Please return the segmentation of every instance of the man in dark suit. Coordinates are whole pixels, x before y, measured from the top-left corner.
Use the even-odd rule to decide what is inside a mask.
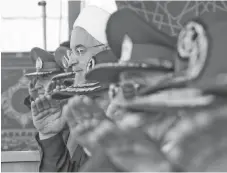
[[[39,145],[39,149],[41,157],[41,160],[39,168],[39,172],[47,172],[52,171],[73,169],[77,172],[80,166],[86,158],[86,155],[83,150],[80,146],[76,146],[76,153],[77,157],[72,163],[70,156],[67,146],[69,131],[64,120],[62,116],[62,108],[65,103],[54,100],[49,96],[47,91],[51,80],[55,75],[63,72],[61,61],[57,62],[55,56],[39,48],[33,48],[31,52],[31,57],[36,66],[36,72],[26,74],[24,75],[32,80],[29,86],[29,90],[30,96],[28,104],[30,100],[33,122],[38,132],[36,136],[36,139]],[[69,164],[59,161],[62,159]]]

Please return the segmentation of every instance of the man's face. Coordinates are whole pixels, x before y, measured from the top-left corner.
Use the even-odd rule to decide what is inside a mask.
[[[161,111],[145,112],[147,111],[134,111],[128,110],[124,107],[124,103],[131,103],[129,102],[140,97],[139,94],[140,90],[147,87],[155,84],[159,81],[166,77],[166,73],[155,73],[155,72],[132,70],[134,71],[129,71],[121,73],[119,80],[119,86],[117,89],[117,91],[110,101],[110,104],[107,110],[107,115],[115,121],[116,121],[118,125],[124,128],[132,128],[143,127],[144,132],[148,134],[152,138],[161,141],[165,134],[179,119],[178,115],[171,112],[165,113]],[[127,84],[131,84],[131,87],[128,85],[127,89]],[[134,87],[132,87],[133,83]]]
[[[107,116],[112,117],[110,118],[116,119],[120,118],[128,112],[124,107],[123,103],[127,103],[128,102],[133,100],[131,99],[135,99],[140,96],[139,95],[139,91],[144,88],[150,86],[154,85],[156,82],[164,78],[166,74],[162,73],[157,73],[148,71],[136,70],[132,70],[124,72],[120,74],[118,86],[115,88],[111,89],[111,86],[109,91],[111,100],[110,99],[110,104],[107,111]]]
[[[78,27],[76,27],[72,32],[70,44],[71,50],[71,52],[69,56],[70,58],[70,64],[72,67],[73,71],[76,71],[75,79],[74,84],[80,84],[85,82],[85,77],[84,79],[85,74],[92,64],[90,62],[91,58],[98,53],[104,50],[106,46],[101,43],[91,36],[87,31],[82,28]],[[96,62],[91,62],[94,63]]]

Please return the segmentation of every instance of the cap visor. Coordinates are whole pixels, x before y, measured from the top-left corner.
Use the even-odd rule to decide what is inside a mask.
[[[183,73],[180,73],[176,74],[172,74],[165,76],[167,77],[163,79],[154,85],[151,86],[146,88],[142,89],[139,94],[141,95],[145,95],[155,93],[164,90],[173,88],[182,88],[186,87],[189,81],[189,79]]]
[[[41,76],[51,74],[54,72],[34,72],[32,73],[28,73],[24,75],[24,76],[29,78],[37,76]]]
[[[93,80],[106,83],[113,83],[118,81],[119,74],[124,71],[141,69],[142,70],[158,71],[165,72],[172,72],[172,70],[171,69],[167,69],[163,67],[152,65],[137,63],[126,63],[122,64],[118,63],[104,63],[96,66],[87,73],[85,77],[86,77],[86,80]]]
[[[74,76],[76,72],[67,72],[65,73],[61,73],[54,76],[51,80],[56,80],[70,77]]]
[[[145,111],[149,112],[158,111],[172,111],[182,109],[200,109],[208,106],[210,107],[211,105],[216,106],[222,102],[223,102],[223,99],[221,98],[216,97],[212,95],[198,95],[191,97],[187,97],[187,89],[189,88],[184,88],[183,91],[178,93],[178,89],[175,90],[175,95],[173,94],[172,96],[171,90],[157,93],[142,97],[139,97],[134,100],[130,102],[125,103],[124,106],[128,109],[139,111]]]
[[[195,88],[201,90],[201,92],[206,93],[223,96],[226,96],[227,94],[227,84],[224,80],[219,82],[217,82],[216,78],[194,78],[196,79],[190,78],[188,77],[181,72],[173,76],[168,76],[159,82],[157,84],[150,87],[144,89],[140,91],[140,95],[145,95],[155,93],[164,90],[168,89],[181,88],[187,87],[190,88]]]
[[[64,89],[61,90],[57,92],[55,92],[51,95],[53,99],[58,100],[67,99],[73,97],[75,95],[95,95],[99,93],[101,91],[108,88],[108,87],[104,85],[100,86],[101,85],[95,85],[97,86],[81,87],[71,87]]]

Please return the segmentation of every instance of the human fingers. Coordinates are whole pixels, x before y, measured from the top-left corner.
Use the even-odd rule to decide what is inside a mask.
[[[54,81],[50,81],[48,84],[46,91],[46,93],[50,93],[54,91],[52,90],[54,90],[56,86],[56,82]]]
[[[40,97],[40,98],[43,105],[44,110],[46,110],[50,108],[49,100],[47,99],[45,95],[43,96]]]
[[[46,98],[49,103],[50,107],[55,108],[57,108],[61,106],[60,103],[60,101],[52,99],[50,95],[46,95]]]
[[[31,112],[33,117],[35,117],[38,113],[39,112],[36,106],[35,101],[32,101],[31,104]]]
[[[104,110],[97,105],[95,101],[90,98],[86,96],[85,95],[82,99],[82,104],[84,107],[84,108],[88,113],[90,115],[95,118],[99,118],[97,119],[104,117],[106,117],[105,114]]]
[[[34,88],[37,81],[37,78],[33,78],[29,83],[29,89],[30,89]]]
[[[43,120],[44,122],[44,117],[46,120],[47,117],[51,115],[50,111],[46,110],[42,110],[44,111],[38,113],[36,117],[33,119],[36,121]]]
[[[44,105],[43,107],[42,99],[39,97],[35,99],[35,103],[38,111],[41,112],[44,110]]]

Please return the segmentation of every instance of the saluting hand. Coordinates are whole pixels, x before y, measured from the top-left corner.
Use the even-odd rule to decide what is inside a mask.
[[[64,106],[63,111],[63,115],[65,118],[70,128],[71,129],[75,128],[78,124],[83,122],[85,120],[94,119],[92,118],[99,120],[103,119],[106,117],[103,109],[98,106],[92,99],[86,96],[80,96],[76,95],[68,101],[68,104]]]
[[[63,107],[63,111],[62,113],[65,118],[70,129],[70,136],[72,136],[74,141],[85,147],[91,152],[95,146],[95,141],[90,141],[90,135],[103,119],[106,117],[103,109],[102,109],[90,98],[86,96],[77,96],[79,95],[75,96],[69,100],[67,105]]]
[[[62,107],[64,103],[63,101],[59,102],[61,101],[52,100],[50,96],[48,95],[44,95],[46,96],[41,96],[35,99],[36,100],[31,103],[31,109],[33,121],[34,125],[38,131],[40,135],[40,138],[47,138],[52,136],[56,134],[61,131],[64,127],[65,125],[65,121],[63,117],[62,116]]]
[[[70,129],[70,135],[73,136],[73,140],[78,143],[82,146],[88,149],[88,151],[92,153],[94,149],[95,147],[96,149],[97,142],[93,140],[91,140],[91,135],[92,135],[94,131],[99,125],[101,121],[93,118],[94,119],[89,119],[85,120],[82,122],[78,124],[73,128]]]

